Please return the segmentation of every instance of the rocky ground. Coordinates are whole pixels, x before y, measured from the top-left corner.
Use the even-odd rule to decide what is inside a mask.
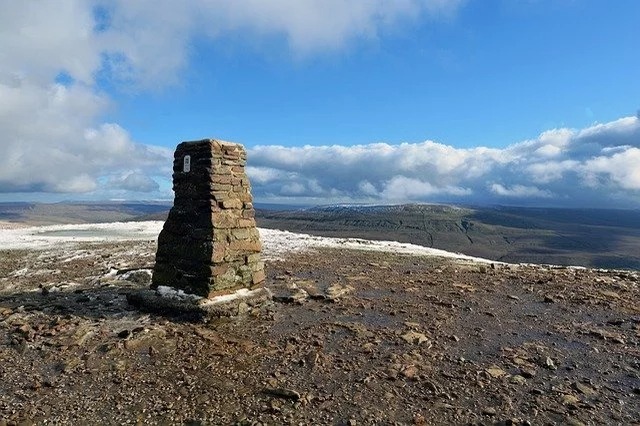
[[[640,274],[632,272],[485,264],[443,258],[333,249],[295,253],[267,262],[268,284],[275,296],[273,303],[238,316],[204,324],[138,312],[127,305],[126,294],[148,286],[155,250],[153,242],[79,243],[73,250],[16,250],[0,252],[0,425],[42,423],[75,424],[454,424],[640,424]]]

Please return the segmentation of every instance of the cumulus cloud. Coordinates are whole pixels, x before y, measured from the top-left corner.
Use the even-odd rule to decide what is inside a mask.
[[[102,91],[100,82],[112,82],[117,87],[136,90],[158,89],[177,82],[181,72],[188,64],[192,41],[198,37],[214,38],[229,34],[252,41],[258,36],[284,41],[294,55],[306,55],[320,51],[330,51],[347,47],[354,39],[374,39],[383,31],[423,15],[439,16],[454,13],[462,0],[271,0],[195,0],[187,2],[168,0],[63,0],[52,2],[25,1],[3,2],[0,18],[0,138],[0,193],[30,192],[81,193],[104,190],[154,191],[158,188],[153,176],[170,176],[171,154],[168,150],[135,142],[121,126],[101,120],[112,103],[110,95]],[[322,194],[326,192],[318,180],[275,184],[277,192]],[[256,183],[267,184],[289,176],[276,169],[254,168],[252,172]]]
[[[69,0],[54,3],[25,1],[6,3],[0,16],[0,61],[3,65],[0,71],[0,125],[2,154],[0,158],[0,192],[31,192],[84,193],[99,190],[101,177],[117,171],[121,172],[135,168],[141,173],[164,174],[170,169],[170,153],[164,149],[135,143],[124,128],[115,123],[100,122],[100,118],[111,105],[111,99],[97,88],[96,75],[101,68],[103,60],[100,35],[94,31],[95,21],[91,2]]]
[[[392,201],[401,201],[417,199],[422,199],[441,194],[451,194],[457,196],[471,194],[470,190],[465,188],[455,187],[447,185],[439,187],[435,186],[429,182],[414,178],[408,178],[404,176],[394,176],[383,184],[384,189],[378,194],[380,198]]]
[[[499,196],[505,197],[524,198],[524,197],[531,198],[548,198],[552,197],[551,191],[546,190],[542,190],[535,186],[515,185],[508,187],[498,183],[494,183],[490,185],[490,191]]]
[[[585,162],[581,168],[581,172],[584,176],[585,182],[591,186],[612,186],[624,189],[640,191],[640,149],[633,147],[628,147],[620,152],[616,152],[611,155],[603,155],[595,157]]]
[[[99,178],[116,170],[138,169],[150,174],[163,174],[168,172],[170,165],[170,152],[165,149],[134,143],[123,128],[113,123],[95,123],[95,117],[101,113],[108,104],[107,99],[83,85],[66,86],[54,83],[47,86],[41,86],[27,80],[17,79],[8,84],[0,80],[0,97],[3,101],[0,111],[0,128],[2,132],[2,148],[3,154],[0,158],[0,192],[39,192],[84,193],[100,189]]]
[[[151,192],[159,190],[159,184],[152,178],[142,173],[134,171],[135,172],[129,172],[119,176],[111,178],[108,183],[108,187],[129,191],[138,192]]]
[[[437,17],[454,13],[463,0],[235,0],[194,0],[186,3],[169,0],[61,0],[54,3],[29,1],[4,2],[0,22],[0,138],[0,192],[33,192],[158,191],[157,176],[171,177],[171,151],[135,142],[122,126],[102,120],[114,101],[100,89],[102,81],[118,82],[136,90],[156,89],[178,81],[181,70],[188,66],[191,42],[198,37],[219,37],[230,34],[255,46],[256,37],[283,42],[295,56],[348,48],[356,40],[375,39],[386,31],[425,16]],[[433,141],[416,143],[302,147],[263,146],[250,149],[248,170],[257,200],[294,200],[318,202],[349,201],[390,201],[537,202],[562,205],[603,205],[640,206],[640,117],[634,116],[581,129],[551,129],[535,138],[500,149],[485,148],[460,149]]]
[[[214,38],[230,34],[245,40],[268,39],[283,40],[294,55],[300,56],[342,49],[356,39],[376,39],[380,33],[402,23],[413,20],[423,15],[434,16],[450,15],[456,11],[463,0],[328,0],[194,0],[187,2],[148,0],[105,0],[96,2],[101,25],[98,40],[104,51],[104,59],[115,77],[144,86],[160,85],[174,82],[178,74],[188,63],[190,40],[196,37]]]
[[[385,202],[430,201],[537,204],[565,206],[605,206],[640,207],[640,118],[628,117],[607,123],[594,125],[584,129],[555,129],[544,132],[537,138],[513,144],[503,149],[477,148],[461,149],[430,141],[394,145],[382,143],[352,146],[307,146],[303,147],[259,146],[248,151],[252,167],[248,170],[257,198],[297,200],[311,202]],[[315,190],[309,191],[312,182]]]
[[[0,54],[1,72],[28,79],[39,85],[48,85],[59,72],[65,71],[75,79],[90,84],[101,61],[100,50],[96,48],[96,39],[93,31],[94,21],[91,2],[80,0],[64,0],[53,2],[22,1],[18,2],[3,1],[0,17],[0,40],[2,47]]]

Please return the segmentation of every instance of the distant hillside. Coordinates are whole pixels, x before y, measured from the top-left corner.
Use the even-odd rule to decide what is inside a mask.
[[[173,202],[100,202],[94,203],[82,202],[41,203],[8,202],[0,204],[0,221],[14,222],[32,225],[72,224],[93,223],[100,223],[122,221],[166,220],[169,211]],[[255,203],[256,207],[267,211],[272,210],[284,211],[299,209],[299,206],[262,203]]]
[[[107,202],[103,203],[54,203],[50,204],[40,203],[0,203],[0,220],[24,223],[32,225],[98,223],[124,221],[155,220],[155,218],[164,218],[170,207],[169,203],[129,203]]]
[[[256,218],[260,227],[286,230],[325,236],[349,237],[406,242],[500,261],[587,266],[591,267],[640,269],[640,210],[570,209],[458,206],[417,204],[368,206],[364,205],[338,205],[307,208],[257,204]],[[165,220],[171,204],[167,203],[63,203],[49,204],[27,203],[0,203],[0,220],[38,225],[124,221]]]
[[[395,206],[330,206],[290,211],[259,211],[257,215],[259,227],[276,228],[327,236],[350,236],[371,239],[397,240],[507,262],[522,262],[588,266],[607,268],[625,268],[640,269],[640,210],[562,209],[505,207],[481,207],[412,204]]]

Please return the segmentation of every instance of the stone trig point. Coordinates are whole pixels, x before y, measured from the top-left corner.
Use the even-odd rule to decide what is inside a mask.
[[[173,170],[174,203],[158,239],[158,246],[151,288],[155,291],[151,295],[148,291],[129,298],[130,303],[155,310],[185,310],[208,308],[217,312],[221,305],[237,299],[246,303],[271,296],[267,290],[261,288],[265,280],[264,265],[260,258],[261,245],[255,220],[249,181],[245,173],[246,153],[242,145],[213,139],[179,143],[175,152]]]
[[[159,238],[152,287],[167,286],[182,290],[187,293],[209,298],[232,290],[255,287],[264,281],[265,275],[260,257],[261,245],[255,221],[249,182],[245,173],[246,153],[242,145],[215,140],[204,140],[193,142],[183,142],[176,148],[174,162],[173,177],[175,201]]]

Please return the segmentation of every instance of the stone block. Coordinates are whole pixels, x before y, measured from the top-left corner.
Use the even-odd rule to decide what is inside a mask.
[[[229,244],[225,241],[224,243],[221,241],[216,243],[213,248],[213,252],[211,257],[211,261],[215,263],[223,262],[229,250]]]
[[[225,209],[242,209],[243,207],[243,203],[241,200],[237,199],[227,199],[222,201],[223,207]]]
[[[242,240],[232,241],[229,245],[229,249],[235,252],[258,253],[261,251],[261,245],[260,241]]]
[[[253,272],[252,281],[253,286],[261,285],[265,280],[266,276],[263,270],[261,271]]]
[[[237,219],[236,226],[236,227],[241,228],[255,228],[256,224],[255,219],[249,218],[239,218],[241,219]]]
[[[232,210],[221,210],[223,211],[213,213],[211,221],[214,228],[223,228],[227,229],[232,228],[245,227],[247,226],[240,226],[241,216],[242,213],[240,211]]]
[[[252,202],[252,198],[250,192],[245,190],[245,191],[236,194],[236,198],[240,199],[242,201],[247,203],[251,203]],[[249,208],[252,209],[253,209],[253,207]]]
[[[243,240],[251,238],[253,235],[250,229],[251,228],[237,228],[231,230],[231,236],[233,240]]]
[[[253,272],[263,271],[264,269],[264,263],[260,261],[256,262],[254,262],[248,265]]]
[[[211,199],[217,202],[221,202],[230,198],[231,198],[232,194],[228,191],[220,191],[215,190],[210,192],[211,198]]]
[[[230,184],[234,181],[231,175],[228,175],[214,174],[211,179],[211,182],[215,184]]]

